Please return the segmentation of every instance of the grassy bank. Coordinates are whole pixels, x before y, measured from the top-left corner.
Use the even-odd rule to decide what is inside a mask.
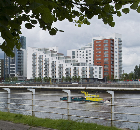
[[[5,112],[0,112],[0,120],[10,121],[14,123],[18,123],[27,124],[30,126],[38,127],[41,126],[39,127],[51,128],[61,130],[94,130],[92,129],[99,130],[119,130],[119,129],[115,127],[111,127],[103,126],[91,123],[78,122],[69,120],[65,120],[61,119],[57,120],[47,119],[49,118],[44,119],[35,117],[29,116],[18,114],[11,113]]]

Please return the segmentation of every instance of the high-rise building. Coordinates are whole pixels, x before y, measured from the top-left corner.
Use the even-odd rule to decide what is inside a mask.
[[[14,57],[9,57],[5,54],[7,53],[4,53],[4,78],[13,77],[18,77],[18,80],[25,80],[27,76],[27,65],[26,60],[27,60],[26,56],[27,58],[26,49],[26,37],[22,36],[20,37],[21,47],[22,48],[18,49],[16,47],[16,45],[13,49],[13,51],[15,55]]]
[[[74,76],[79,76],[84,80],[88,81],[92,81],[95,79],[103,79],[103,68],[104,67],[100,66],[87,65],[86,60],[83,58],[77,58],[73,59],[69,56],[64,56],[64,54],[60,53],[58,53],[58,49],[57,47],[49,48],[36,48],[28,47],[27,52],[27,79],[33,79],[36,77],[42,77],[40,78],[47,77],[51,77],[53,81],[59,82],[62,78],[63,76],[72,78]]]
[[[121,35],[116,33],[109,36],[105,37],[93,37],[92,40],[94,48],[94,61],[93,59],[94,65],[103,66],[103,72],[104,78],[108,76],[111,78],[112,75],[114,78],[115,79],[120,79],[122,74],[122,44]]]
[[[122,44],[121,35],[116,33],[106,37],[93,37],[92,39],[92,43],[90,43],[80,49],[77,49],[67,50],[67,55],[72,57],[72,59],[78,58],[82,58],[85,59],[87,64],[90,65],[103,66],[103,77],[106,79],[105,77],[109,76],[111,79],[111,75],[114,79],[119,79],[121,78],[122,70]]]

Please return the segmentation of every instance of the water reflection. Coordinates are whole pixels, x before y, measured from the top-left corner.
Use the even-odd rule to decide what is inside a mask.
[[[56,113],[67,114],[67,110],[65,109],[59,109],[54,107],[68,108],[67,107],[67,102],[63,101],[60,102],[60,98],[67,94],[61,91],[41,91],[37,92],[36,90],[36,94],[35,99],[44,100],[42,101],[35,100],[35,103],[34,110],[39,112],[35,112],[35,116],[43,118],[60,119],[65,119],[69,118],[65,115],[53,114]],[[89,103],[79,103],[73,102],[75,103],[69,103],[69,109],[70,107],[69,114],[71,115],[100,118],[104,118],[107,120],[94,119],[90,118],[77,117],[73,116],[69,117],[73,120],[76,120],[81,121],[90,122],[104,125],[111,126],[111,122],[106,119],[111,119],[111,113],[96,112],[99,111],[106,111],[111,112],[111,106],[108,104],[100,104],[100,105]],[[14,104],[10,104],[10,108],[11,108],[10,112],[23,114],[30,115],[32,114],[31,109],[32,111],[32,106],[26,105],[23,104],[32,104],[32,100],[25,100],[28,99],[32,99],[32,95],[31,92],[24,90],[11,90],[11,98],[19,98],[17,99],[11,99],[10,103],[16,103]],[[115,105],[128,105],[132,106],[130,107],[115,106],[115,112],[128,113],[132,113],[139,114],[139,107],[132,107],[135,106],[140,106],[140,104],[139,100],[129,99],[118,99],[121,98],[139,98],[140,94],[115,94]],[[115,120],[137,121],[139,121],[140,119],[140,115],[135,115],[119,114],[115,114]],[[137,129],[139,124],[127,122],[122,122],[114,121],[114,125],[119,128],[126,128]],[[6,102],[2,104],[0,104],[0,107],[4,107],[5,108],[0,110],[5,111],[6,111],[7,103],[6,105],[7,99],[2,99],[0,98],[0,102]],[[106,93],[100,93],[100,97],[106,98],[111,96],[109,95],[111,94]],[[7,96],[7,94],[0,93],[0,97],[8,97]],[[82,94],[78,94],[78,92],[72,92],[72,95],[84,95]],[[79,111],[77,110],[70,110],[72,109],[83,109]],[[15,93],[24,93],[22,94],[13,94]],[[15,109],[22,109],[20,110],[13,110]],[[45,95],[46,94],[50,94],[49,95]],[[44,95],[40,95],[43,94],[45,94]]]

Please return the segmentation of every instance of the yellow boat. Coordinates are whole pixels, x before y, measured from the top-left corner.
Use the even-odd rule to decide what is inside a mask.
[[[103,98],[99,98],[99,95],[96,95],[88,94],[88,92],[82,91],[80,92],[83,93],[85,96],[86,100],[84,101],[89,102],[93,102],[104,103]]]

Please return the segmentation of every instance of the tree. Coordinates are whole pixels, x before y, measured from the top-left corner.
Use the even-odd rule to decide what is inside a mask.
[[[65,79],[65,78],[63,75],[62,79],[62,83]]]
[[[19,50],[20,47],[19,36],[21,33],[21,26],[23,22],[25,22],[25,26],[27,29],[31,29],[36,26],[34,25],[38,23],[39,23],[41,29],[49,31],[50,35],[55,35],[58,31],[63,32],[62,30],[58,30],[57,28],[52,26],[52,22],[62,21],[66,19],[70,22],[72,22],[79,26],[80,28],[82,24],[86,24],[88,25],[90,24],[89,19],[90,19],[95,16],[98,16],[98,19],[103,19],[101,20],[105,23],[103,24],[109,24],[112,28],[115,24],[115,23],[113,19],[113,15],[121,16],[121,11],[126,14],[129,13],[130,9],[136,10],[139,14],[140,12],[140,6],[139,4],[140,0],[108,0],[83,0],[85,1],[77,0],[0,0],[0,29],[1,35],[4,40],[3,44],[0,47],[8,56],[14,56],[14,53],[12,51],[15,45]],[[122,5],[127,5],[125,4],[130,4],[130,8],[126,8]]]
[[[111,81],[113,81],[114,77],[113,73],[111,76]]]
[[[81,78],[80,77],[79,75],[77,78],[77,82],[79,82]]]
[[[107,80],[108,82],[110,78],[109,74],[108,73]]]

